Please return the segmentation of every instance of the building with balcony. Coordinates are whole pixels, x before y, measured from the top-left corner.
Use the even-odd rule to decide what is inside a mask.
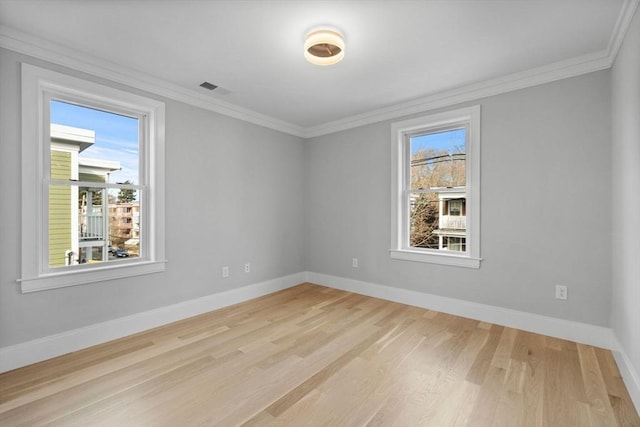
[[[466,191],[464,187],[445,188],[437,194],[439,203],[438,212],[438,228],[432,232],[438,236],[439,242],[438,249],[462,252],[466,252]]]

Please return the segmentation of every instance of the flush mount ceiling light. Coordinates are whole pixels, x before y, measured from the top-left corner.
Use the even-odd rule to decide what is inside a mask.
[[[335,29],[324,27],[314,29],[306,33],[304,47],[305,51],[304,54],[306,59],[310,62],[317,65],[329,65],[336,64],[344,58],[344,51],[345,47],[343,35]]]

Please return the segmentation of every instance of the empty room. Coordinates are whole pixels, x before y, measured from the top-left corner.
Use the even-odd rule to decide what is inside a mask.
[[[640,426],[640,0],[325,0],[0,0],[0,426]]]

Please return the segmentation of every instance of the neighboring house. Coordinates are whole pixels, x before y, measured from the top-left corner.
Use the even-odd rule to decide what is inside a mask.
[[[439,205],[439,221],[438,228],[432,232],[439,237],[439,250],[466,251],[466,191],[464,187],[453,187],[444,189],[438,193]]]
[[[108,228],[107,219],[102,213],[107,211],[106,205],[108,199],[103,197],[103,189],[84,186],[66,185],[51,185],[49,195],[49,267],[56,267],[94,260],[106,260],[108,255],[107,251],[109,238],[105,232]],[[92,146],[95,142],[95,131],[55,124],[51,124],[51,179],[55,180],[106,183],[110,173],[121,169],[119,162],[85,158],[81,158],[79,154]]]

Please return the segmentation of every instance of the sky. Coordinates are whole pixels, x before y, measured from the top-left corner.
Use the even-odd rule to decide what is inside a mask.
[[[139,162],[138,119],[75,105],[59,101],[51,101],[50,116],[51,123],[87,129],[95,131],[95,143],[81,153],[78,157],[115,161],[120,163],[123,170],[111,173],[109,183],[123,182],[127,180],[135,184],[139,184],[138,174]]]
[[[460,147],[463,151],[465,148],[465,128],[457,129],[417,136],[411,138],[411,153],[412,155],[424,149],[445,150],[451,153],[456,152],[460,152],[455,148]]]
[[[95,131],[96,140],[94,144],[81,153],[79,157],[118,161],[122,167],[121,171],[111,173],[110,183],[124,182],[126,179],[135,184],[139,184],[138,173],[139,152],[138,135],[138,120],[133,118],[58,101],[51,101],[51,123],[88,129]],[[429,148],[437,150],[445,150],[449,152],[458,152],[458,146],[464,150],[465,144],[465,128],[457,129],[417,136],[411,138],[411,155],[421,150]]]

